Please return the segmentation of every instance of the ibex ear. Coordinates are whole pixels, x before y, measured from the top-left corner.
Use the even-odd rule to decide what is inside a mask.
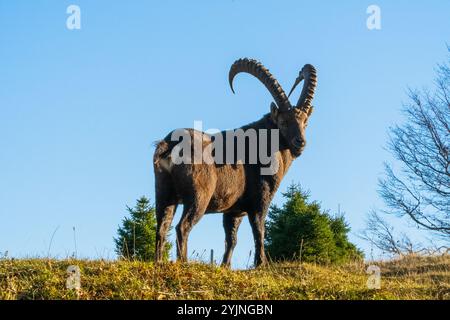
[[[310,106],[307,110],[306,112],[308,117],[313,113],[313,106]]]
[[[272,120],[276,122],[278,117],[279,110],[277,106],[274,102],[272,102],[270,107],[271,109],[271,114]]]

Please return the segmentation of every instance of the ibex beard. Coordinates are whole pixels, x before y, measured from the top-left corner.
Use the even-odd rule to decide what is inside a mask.
[[[225,250],[222,265],[230,266],[232,253],[237,241],[237,231],[244,216],[248,215],[255,241],[255,266],[266,263],[264,248],[264,227],[266,214],[271,201],[293,160],[301,155],[306,144],[305,131],[308,119],[314,109],[311,105],[317,81],[314,66],[304,65],[290,92],[304,79],[304,86],[297,104],[293,106],[277,81],[262,64],[254,60],[240,59],[233,64],[230,70],[229,77],[231,88],[234,77],[241,72],[249,73],[261,81],[270,92],[275,101],[271,105],[270,112],[259,120],[237,129],[209,134],[197,129],[178,129],[173,131],[157,144],[154,160],[157,227],[155,261],[160,262],[163,258],[167,231],[171,225],[177,205],[183,203],[183,214],[176,228],[177,242],[177,258],[182,261],[187,261],[187,238],[194,225],[207,213],[223,212],[223,226],[225,230]]]

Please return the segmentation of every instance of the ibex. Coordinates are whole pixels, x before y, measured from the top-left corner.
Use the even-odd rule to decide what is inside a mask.
[[[268,165],[260,162],[251,164],[245,163],[228,163],[222,164],[212,163],[175,164],[170,154],[178,142],[171,140],[171,133],[157,143],[154,158],[157,228],[155,261],[160,262],[163,257],[167,232],[171,224],[178,204],[183,204],[183,214],[176,228],[177,244],[177,258],[182,261],[187,261],[187,238],[194,225],[207,213],[223,212],[223,226],[225,230],[225,251],[221,265],[230,266],[232,253],[237,241],[237,232],[243,217],[247,214],[252,229],[255,245],[255,267],[267,262],[264,247],[265,218],[271,201],[293,160],[301,155],[306,144],[305,135],[308,119],[313,110],[312,101],[317,82],[316,70],[310,63],[303,67],[290,92],[287,96],[278,82],[267,69],[258,61],[245,58],[237,60],[231,67],[229,74],[229,83],[234,94],[233,80],[236,75],[242,72],[251,74],[263,83],[275,101],[271,103],[270,112],[257,121],[241,127],[243,131],[251,129],[258,131],[264,129],[270,132],[278,129],[279,137],[278,148],[274,154],[278,167],[277,171],[269,175],[261,175],[261,168]],[[192,129],[186,129],[194,140],[200,136],[203,147],[213,140],[211,135]],[[303,79],[304,85],[297,104],[292,106],[288,97]],[[225,140],[226,135],[222,133]],[[246,147],[248,151],[248,141]]]

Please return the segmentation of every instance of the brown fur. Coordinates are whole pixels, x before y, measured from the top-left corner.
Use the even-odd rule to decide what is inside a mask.
[[[243,130],[251,128],[256,129],[280,129],[280,146],[276,154],[279,164],[279,169],[275,175],[261,175],[260,170],[263,164],[182,164],[176,165],[171,163],[170,152],[177,142],[171,141],[171,133],[158,143],[154,156],[155,185],[156,193],[157,235],[156,244],[156,262],[161,261],[167,232],[171,224],[175,210],[178,204],[183,204],[184,208],[180,221],[176,228],[177,240],[177,258],[183,261],[187,261],[187,238],[194,225],[202,218],[205,213],[223,212],[223,224],[226,236],[226,246],[222,264],[226,266],[230,265],[232,253],[237,241],[236,235],[243,216],[248,215],[255,241],[255,265],[260,265],[266,263],[266,257],[264,251],[264,224],[267,211],[275,193],[293,160],[301,154],[305,145],[304,131],[308,118],[312,111],[312,107],[306,111],[296,108],[281,112],[273,103],[271,112],[258,121],[242,127]],[[211,137],[206,134],[202,137],[204,148],[211,142]],[[189,129],[190,136],[195,137],[203,133]]]

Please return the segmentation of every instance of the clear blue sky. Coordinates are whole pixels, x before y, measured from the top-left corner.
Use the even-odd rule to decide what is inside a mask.
[[[290,182],[300,182],[323,206],[335,213],[340,203],[354,234],[363,227],[365,215],[371,208],[383,205],[375,192],[383,161],[391,159],[384,149],[389,125],[402,120],[399,109],[406,100],[406,88],[432,84],[434,64],[446,60],[450,31],[450,2],[441,0],[423,1],[251,1],[247,0],[211,1],[14,1],[0,0],[0,249],[16,257],[46,255],[53,231],[58,227],[50,253],[54,256],[65,257],[74,251],[72,227],[76,227],[78,256],[114,258],[113,237],[128,205],[134,205],[136,198],[145,195],[154,200],[154,181],[152,165],[153,142],[177,127],[191,127],[194,120],[203,120],[205,128],[234,128],[257,119],[269,110],[270,96],[260,83],[248,76],[239,76],[236,83],[237,95],[232,95],[227,80],[229,66],[239,57],[252,57],[261,60],[288,91],[303,64],[312,63],[318,68],[319,80],[314,113],[307,131],[308,145],[303,155],[293,164],[280,189],[284,191]],[[221,215],[207,215],[194,229],[190,237],[189,252],[213,248],[218,255],[222,255],[224,238]],[[233,262],[235,266],[244,266],[253,243],[248,221],[243,221]],[[374,3],[381,7],[382,30],[370,31],[366,28],[367,7]],[[70,31],[66,27],[66,9],[71,3],[81,7],[81,30]],[[367,251],[367,246],[352,234],[351,239]],[[283,197],[278,193],[274,202],[280,204]]]

